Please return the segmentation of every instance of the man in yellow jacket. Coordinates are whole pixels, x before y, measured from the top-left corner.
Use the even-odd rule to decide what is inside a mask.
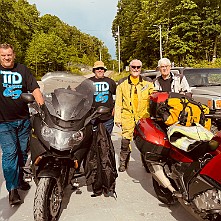
[[[153,83],[148,81],[144,79],[140,76],[142,65],[142,61],[135,59],[130,62],[130,75],[120,80],[117,87],[116,94],[115,108],[114,121],[116,126],[121,127],[122,131],[122,136],[120,156],[120,161],[119,172],[124,172],[126,169],[129,161],[131,149],[130,145],[130,141],[132,140],[135,126],[139,119],[149,117],[149,95],[154,91],[154,87]]]

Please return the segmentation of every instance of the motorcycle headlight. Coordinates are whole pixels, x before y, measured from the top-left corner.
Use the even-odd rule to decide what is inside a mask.
[[[50,128],[46,125],[44,125],[41,130],[41,134],[44,140],[49,142],[52,147],[59,150],[67,150],[72,148],[77,145],[82,141],[84,136],[82,131],[64,131],[54,128]]]
[[[82,131],[78,131],[74,132],[69,140],[69,146],[73,146],[72,147],[79,144],[83,139],[84,136]]]
[[[47,138],[49,138],[53,136],[53,130],[47,126],[43,126],[41,130],[41,134],[47,141]]]
[[[78,132],[74,132],[72,135],[72,139],[75,141],[81,141],[83,138],[83,132],[81,131],[76,131]]]

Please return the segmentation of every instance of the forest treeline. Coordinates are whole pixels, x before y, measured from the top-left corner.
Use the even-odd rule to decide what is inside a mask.
[[[112,25],[112,31],[116,44],[116,50],[118,50],[118,36],[117,38],[118,25],[120,32],[120,57],[122,70],[127,65],[131,59],[137,58],[142,60],[145,68],[155,68],[160,57],[159,48],[160,36],[159,25],[161,25],[162,43],[162,51],[163,57],[167,57],[174,62],[176,66],[197,66],[201,67],[206,66],[221,67],[221,0],[132,0],[118,0],[118,10]],[[99,60],[102,53],[102,59],[110,70],[111,69],[118,66],[117,62],[112,60],[107,48],[102,41],[95,37],[80,31],[77,27],[69,25],[62,21],[56,16],[48,14],[41,16],[35,5],[29,4],[27,0],[0,0],[0,20],[1,24],[0,43],[8,42],[14,45],[16,52],[17,61],[24,63],[31,69],[35,76],[40,77],[49,71],[64,70],[68,70],[76,72],[83,67],[92,66],[95,60]]]
[[[120,47],[121,61],[126,66],[130,60],[134,58],[138,58],[142,60],[145,66],[151,68],[156,67],[158,61],[160,57],[159,47],[160,37],[160,26],[161,24],[162,44],[162,51],[163,57],[167,57],[174,62],[176,66],[204,66],[209,65],[221,67],[221,0],[132,0],[118,0],[118,11],[112,25],[113,37],[117,31],[119,25],[120,33]]]
[[[95,60],[99,60],[101,54],[104,62],[112,68],[111,61],[111,56],[108,51],[108,49],[101,40],[93,36],[84,33],[77,29],[77,27],[68,25],[55,16],[48,14],[41,16],[35,5],[31,5],[25,0],[0,0],[0,21],[1,25],[0,40],[1,44],[6,42],[12,44],[15,48],[17,61],[25,63],[37,77],[44,75],[46,72],[54,70],[69,70],[75,72],[86,66],[92,66]]]

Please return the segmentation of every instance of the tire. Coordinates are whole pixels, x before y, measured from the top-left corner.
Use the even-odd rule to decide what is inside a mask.
[[[165,188],[158,183],[154,178],[155,177],[152,177],[153,185],[154,189],[158,199],[163,203],[167,205],[173,205],[177,203],[178,201],[176,197],[173,197],[173,196],[170,190],[166,188]]]
[[[61,184],[63,189],[68,185],[70,181],[69,182],[69,177],[70,167],[64,166],[61,171],[61,175],[60,175],[62,179],[62,183]]]
[[[144,157],[141,153],[141,160],[144,167],[147,173],[150,173],[150,171],[148,167],[147,162],[146,162]]]
[[[34,220],[37,221],[54,221],[58,220],[60,213],[62,198],[59,193],[58,191],[58,187],[55,179],[53,178],[41,178],[39,182],[35,193],[34,206]]]

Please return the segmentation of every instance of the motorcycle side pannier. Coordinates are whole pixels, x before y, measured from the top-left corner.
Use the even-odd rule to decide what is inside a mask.
[[[135,139],[135,143],[137,147],[141,153],[144,157],[145,161],[150,162],[162,162],[166,160],[169,154],[170,149],[166,148],[162,146],[156,145],[152,143],[145,141],[142,138],[138,137]]]

